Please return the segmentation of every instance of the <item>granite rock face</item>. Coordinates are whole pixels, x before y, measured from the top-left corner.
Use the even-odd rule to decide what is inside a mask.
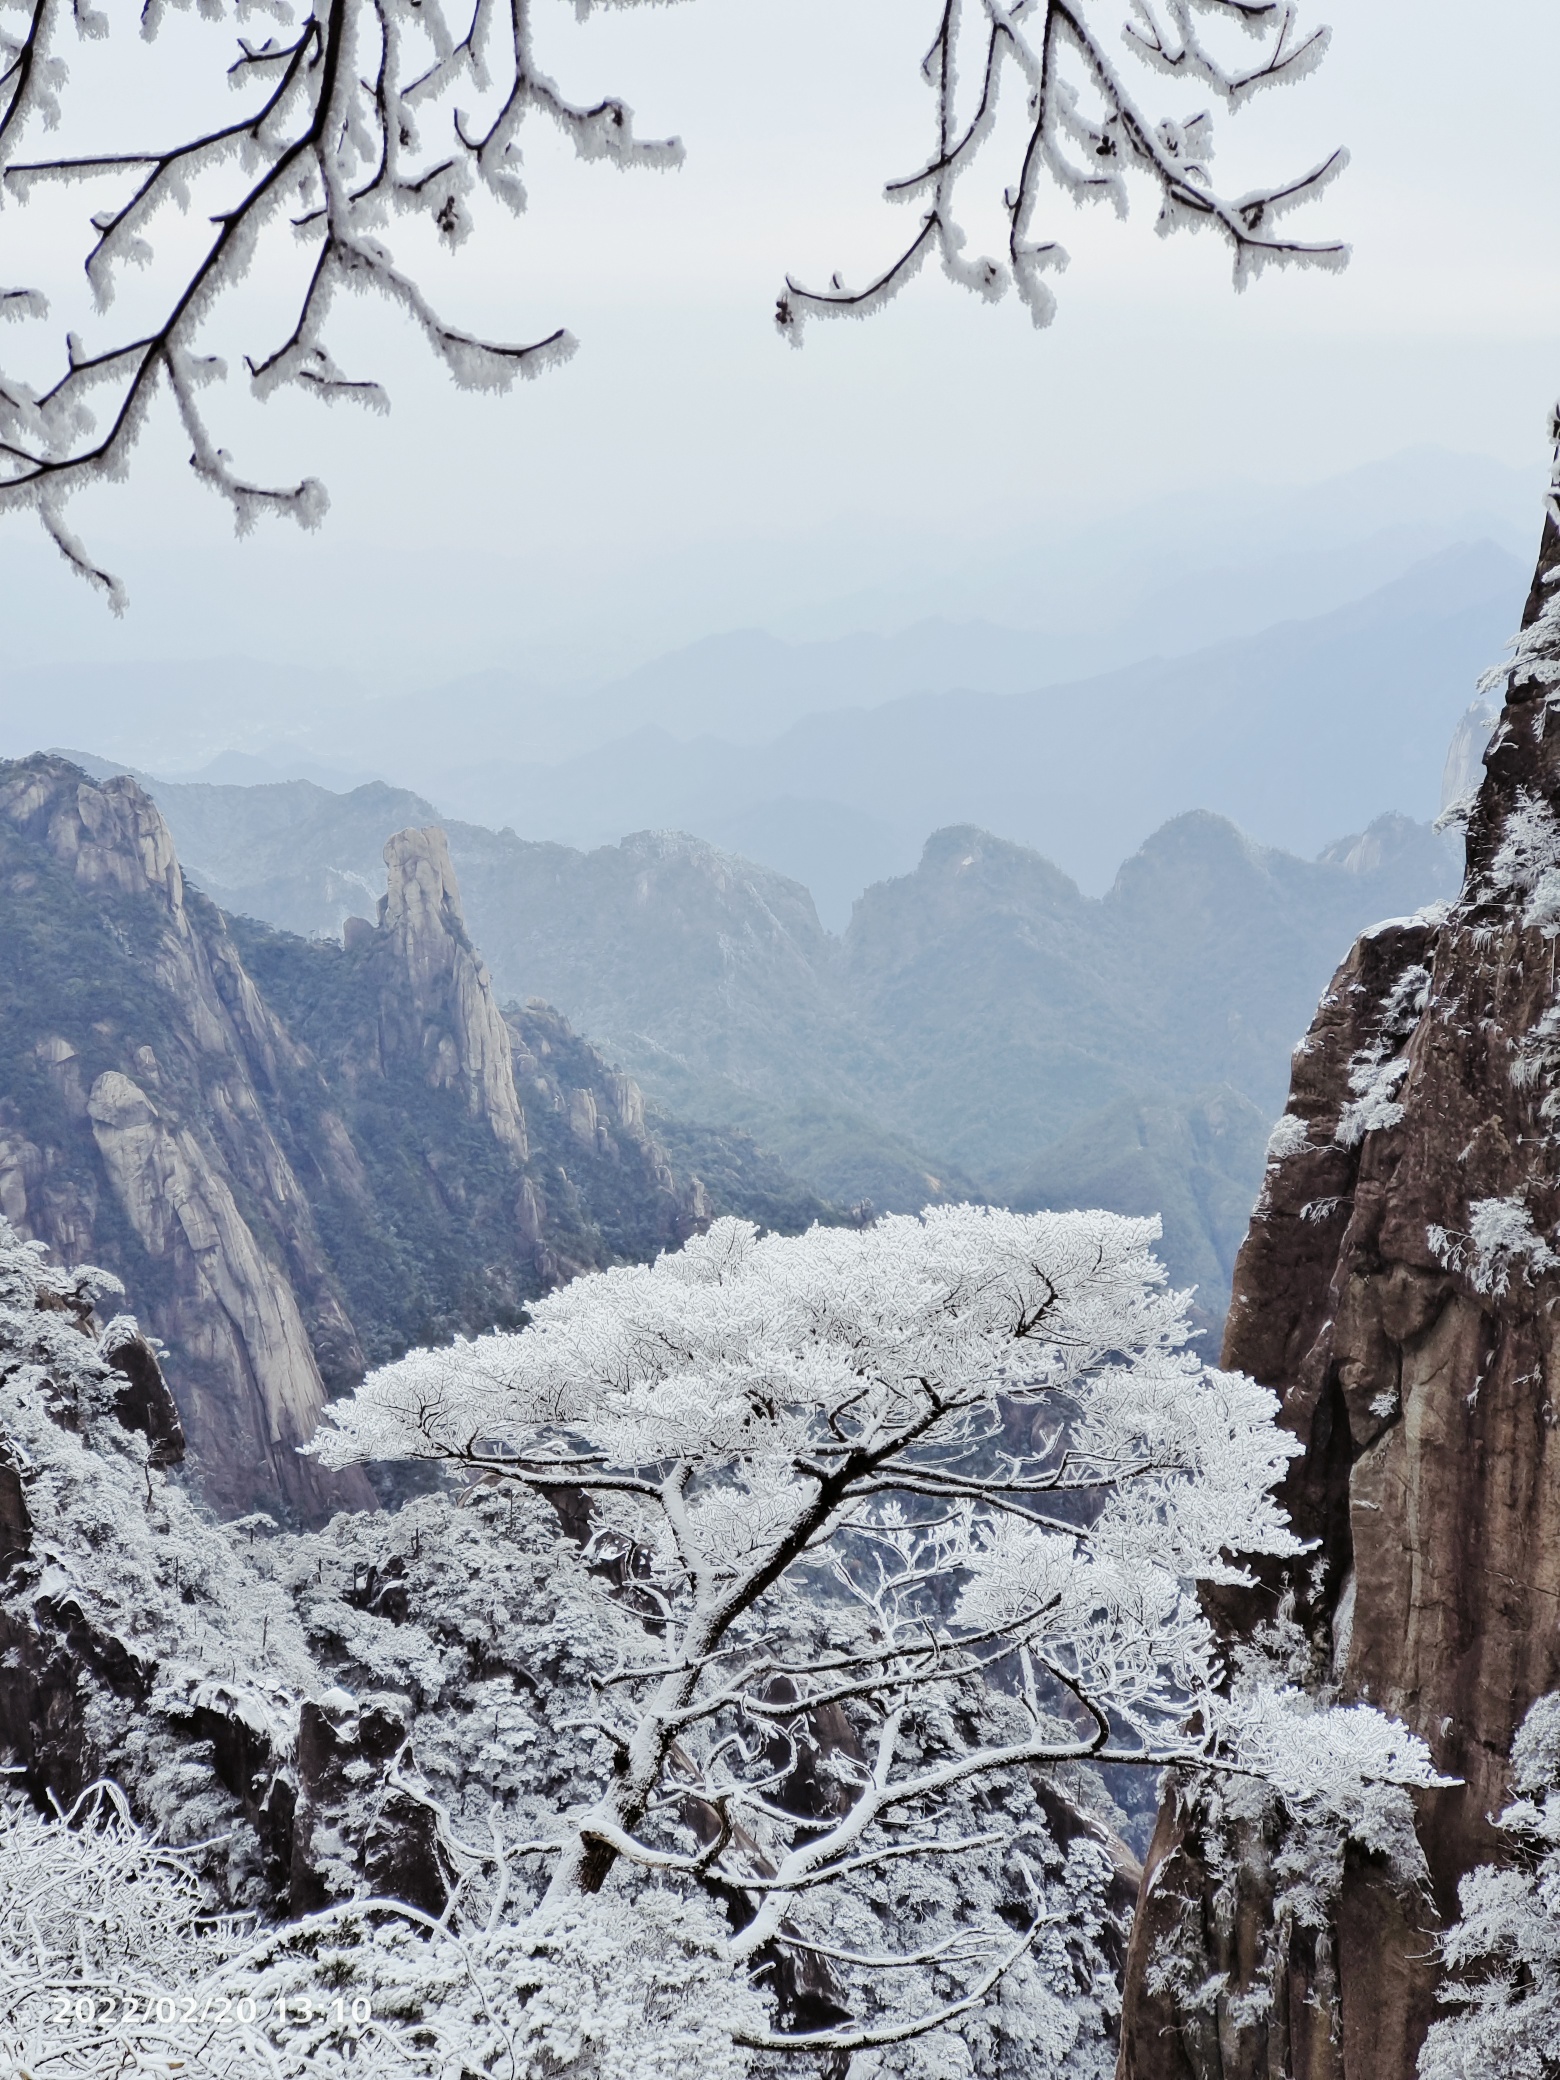
[[[297,1455],[327,1398],[318,1350],[349,1368],[361,1360],[300,1182],[273,1129],[267,1099],[304,1058],[248,979],[218,912],[187,894],[166,824],[132,780],[93,783],[60,759],[32,759],[0,770],[0,825],[8,837],[8,905],[17,935],[9,965],[11,1047],[34,1021],[46,1027],[32,1045],[32,1076],[9,1075],[0,1089],[0,1205],[15,1226],[70,1260],[98,1257],[133,1287],[151,1331],[182,1354],[178,1382],[193,1455],[214,1500],[237,1507],[259,1496],[307,1515],[360,1494],[362,1483],[327,1481]],[[113,985],[127,967],[140,985],[126,1000]]]
[[[1353,1852],[1328,1926],[1306,1928],[1275,1914],[1283,1841],[1254,1832],[1216,1844],[1197,1797],[1170,1800],[1150,1852],[1129,1965],[1121,2072],[1135,2080],[1252,2080],[1281,2073],[1311,2080],[1410,2080],[1436,2004],[1436,1930],[1457,1913],[1457,1881],[1498,1849],[1489,1817],[1505,1803],[1511,1738],[1534,1698],[1560,1686],[1560,1246],[1560,1170],[1553,1159],[1560,1102],[1560,727],[1560,621],[1551,611],[1560,537],[1550,520],[1505,701],[1469,820],[1466,881],[1457,902],[1365,933],[1338,972],[1295,1059],[1289,1104],[1270,1145],[1266,1184],[1238,1263],[1222,1361],[1273,1387],[1301,1445],[1283,1497],[1312,1553],[1256,1590],[1209,1599],[1232,1638],[1273,1617],[1286,1595],[1305,1634],[1316,1689],[1398,1715],[1428,1742],[1439,1770],[1461,1782],[1415,1799],[1430,1887],[1404,1897],[1374,1858]],[[1160,1965],[1174,1952],[1209,1990],[1199,2013],[1171,1999]],[[1214,1868],[1233,1849],[1239,1878]]]
[[[486,967],[469,940],[444,831],[435,826],[393,834],[383,849],[389,884],[379,907],[379,930],[385,942],[392,977],[381,1001],[381,1045],[388,1060],[400,1055],[424,1062],[431,1085],[462,1090],[472,1116],[485,1118],[496,1140],[522,1164],[529,1153],[524,1118],[515,1090],[509,1034],[493,994]]]

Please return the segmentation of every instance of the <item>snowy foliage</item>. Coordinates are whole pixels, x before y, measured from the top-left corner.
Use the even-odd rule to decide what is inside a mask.
[[[1398,1051],[1412,1035],[1429,1000],[1431,976],[1427,968],[1415,963],[1397,977],[1385,1000],[1376,1037],[1351,1060],[1349,1075],[1351,1099],[1342,1109],[1334,1135],[1339,1147],[1355,1148],[1368,1132],[1385,1130],[1400,1123],[1406,1114],[1398,1093],[1410,1070],[1409,1056]]]
[[[1539,571],[1539,582],[1546,590],[1538,611],[1511,642],[1512,656],[1506,663],[1487,672],[1479,683],[1479,692],[1494,706],[1526,688],[1536,688],[1544,695],[1536,708],[1533,727],[1541,734],[1560,694],[1560,588],[1560,565]],[[1552,461],[1547,506],[1550,519],[1560,527],[1560,407],[1551,418]],[[1500,742],[1500,731],[1511,726],[1499,720],[1493,742]]]
[[[319,1442],[324,1457],[428,1457],[468,1483],[297,1536],[262,1518],[211,1527],[114,1412],[115,1375],[83,1327],[104,1280],[56,1273],[0,1228],[0,1351],[5,1447],[26,1497],[28,1547],[6,1577],[0,1619],[14,1643],[72,1622],[137,1671],[123,1690],[83,1673],[83,1753],[118,1777],[63,1818],[14,1801],[0,1853],[0,1975],[12,1995],[7,2052],[38,2080],[182,2060],[186,2080],[463,2075],[739,2076],[852,2055],[872,2080],[1104,2080],[1111,2068],[1126,1875],[1098,1765],[1170,1766],[1288,1812],[1321,1857],[1391,1843],[1402,1785],[1428,1780],[1423,1748],[1374,1714],[1316,1708],[1279,1659],[1249,1659],[1231,1690],[1195,1584],[1242,1578],[1238,1553],[1295,1551],[1271,1493],[1292,1452],[1268,1393],[1189,1358],[1183,1297],[1166,1291],[1146,1221],[952,1208],[784,1241],[729,1221],[655,1265],[587,1277],[540,1303],[527,1330],[409,1357],[372,1378]],[[48,1774],[35,1756],[22,1776],[37,1801]]]
[[[1520,1089],[1542,1086],[1544,1091],[1538,1107],[1540,1119],[1553,1122],[1560,1114],[1560,1005],[1549,1005],[1528,1031],[1513,1040],[1512,1083]]]
[[[59,1274],[0,1221],[0,1435],[30,1525],[26,1551],[12,1555],[0,1583],[0,1621],[20,1636],[48,1638],[77,1625],[91,1637],[98,1662],[125,1670],[120,1682],[100,1684],[85,1707],[84,1738],[97,1767],[134,1773],[140,1783],[142,1812],[176,1842],[222,1834],[225,1896],[240,1905],[261,1896],[255,1837],[210,1767],[210,1751],[193,1728],[214,1718],[235,1721],[279,1753],[292,1744],[299,1702],[318,1678],[286,1597],[257,1582],[171,1477],[155,1466],[147,1437],[119,1422],[113,1409],[124,1380],[106,1364],[86,1326],[90,1304],[118,1291],[102,1273]],[[125,1332],[116,1320],[100,1340],[111,1347]]]
[[[1307,1146],[1308,1130],[1306,1121],[1287,1111],[1276,1123],[1270,1134],[1266,1147],[1266,1159],[1269,1164],[1282,1163]]]
[[[1455,1236],[1439,1225],[1432,1225],[1427,1233],[1432,1252],[1441,1264],[1464,1275],[1477,1292],[1499,1298],[1508,1291],[1513,1274],[1520,1273],[1532,1280],[1560,1265],[1560,1257],[1534,1228],[1530,1212],[1519,1197],[1483,1199],[1470,1204],[1468,1234]]]
[[[602,2080],[742,2080],[752,2061],[732,2040],[736,2026],[762,2027],[759,1994],[733,1981],[724,1959],[724,1929],[711,1908],[649,1889],[638,1899],[550,1917],[500,1917],[463,1931],[394,1902],[356,1902],[273,1929],[244,1918],[210,1916],[194,1858],[169,1851],[134,1824],[117,1786],[92,1787],[69,1813],[50,1819],[15,1797],[0,1808],[0,2052],[6,2071],[44,2080],[127,2071],[181,2072],[187,2080],[365,2080],[495,2073],[531,2080],[574,2070]]]
[[[1337,1707],[1333,1682],[1314,1666],[1312,1651],[1286,1599],[1276,1620],[1236,1654],[1225,1713],[1247,1723],[1243,1748],[1258,1769],[1251,1777],[1179,1779],[1171,1787],[1211,1882],[1211,1908],[1218,1953],[1237,1958],[1239,1974],[1211,1971],[1205,1902],[1186,1896],[1149,1960],[1146,1977],[1150,1990],[1171,1995],[1186,2014],[1216,2016],[1238,2031],[1260,2026],[1274,2009],[1299,1931],[1316,1940],[1317,1973],[1311,1996],[1324,2012],[1337,1997],[1336,1962],[1328,1939],[1342,1891],[1349,1844],[1381,1858],[1393,1885],[1407,1893],[1429,1885],[1407,1786],[1437,1784],[1422,1744],[1369,1706]],[[1254,1880],[1268,1888],[1254,1955],[1234,1942],[1236,1915]],[[1292,1687],[1275,1696],[1270,1683],[1275,1667],[1287,1671]]]
[[[1000,1982],[1044,1966],[1048,1931],[1079,1916],[1080,1874],[1059,1867],[1028,1785],[1084,1761],[1249,1769],[1343,1838],[1380,1832],[1379,1787],[1428,1780],[1423,1746],[1370,1714],[1337,1716],[1303,1712],[1280,1678],[1232,1710],[1218,1694],[1224,1669],[1194,1585],[1246,1579],[1236,1554],[1297,1552],[1271,1495],[1294,1446],[1275,1426],[1272,1396],[1187,1356],[1183,1296],[1168,1292],[1150,1253],[1154,1224],[1098,1214],[1015,1214],[960,1206],[784,1240],[729,1220],[660,1262],[583,1279],[538,1304],[530,1328],[400,1360],[336,1408],[316,1447],[326,1462],[421,1457],[546,1493],[581,1492],[592,1506],[589,1558],[618,1569],[642,1633],[602,1638],[595,1722],[618,1756],[592,1802],[559,1816],[544,1912],[643,1874],[746,1894],[751,1903],[727,1946],[733,1967],[775,1951],[827,1963],[846,2021],[791,2037],[820,2050],[875,2049],[947,2017],[968,2049],[975,2015],[1007,2017]],[[919,1861],[910,1898],[886,1908],[910,1843]],[[1042,1969],[1023,2013],[1061,1998]],[[957,1882],[940,1901],[936,1877],[954,1853]],[[806,1805],[794,1793],[808,1757],[814,1790]],[[1076,1993],[1056,2013],[1077,2038]]]
[[[1441,1998],[1458,2012],[1432,2025],[1419,2062],[1420,2080],[1483,2080],[1496,2073],[1508,2080],[1549,2080],[1560,2041],[1560,1696],[1549,1695],[1533,1704],[1513,1743],[1512,1776],[1519,1798],[1498,1817],[1512,1854],[1509,1866],[1482,1866],[1465,1877],[1460,1885],[1461,1917],[1443,1938],[1443,1959],[1452,1977]]]
[[[527,1496],[424,1497],[393,1516],[342,1518],[318,1536],[294,1538],[265,1517],[218,1529],[205,1522],[114,1406],[124,1381],[98,1354],[130,1333],[123,1317],[94,1340],[89,1306],[118,1292],[102,1273],[58,1273],[0,1222],[0,1430],[25,1517],[0,1598],[13,1693],[20,1698],[32,1638],[45,1665],[75,1642],[84,1708],[80,1751],[118,1774],[52,1814],[16,1792],[0,1806],[0,2062],[42,2080],[122,2070],[180,2070],[191,2080],[501,2073],[542,2079],[566,2053],[605,2078],[692,2072],[733,2080],[752,2064],[732,2030],[765,2028],[770,2006],[725,1957],[726,1924],[703,1898],[673,1898],[654,1884],[575,1916],[538,1917],[517,1833],[610,1773],[610,1749],[569,1719],[592,1705],[573,1642],[588,1630],[598,1646],[618,1606],[597,1593],[551,1509]],[[328,1903],[276,1926],[263,1846],[202,1734],[225,1726],[299,1803],[295,1831]],[[428,1816],[434,1862],[453,1888],[443,1920],[374,1890],[376,1853],[394,1849],[410,1817]],[[292,1762],[304,1710],[328,1721],[339,1767],[312,1779]],[[12,1776],[39,1794],[48,1766],[38,1758]],[[527,1713],[505,1657],[528,1675],[536,1710]],[[425,1624],[385,1590],[428,1607]],[[277,1999],[292,2003],[293,2021],[275,2022]]]
[[[592,1657],[625,1651],[641,1637],[642,1621],[591,1577],[576,1545],[561,1538],[555,1511],[533,1496],[483,1487],[456,1503],[447,1495],[419,1498],[392,1514],[340,1515],[322,1532],[291,1538],[261,1519],[232,1530],[257,1574],[280,1586],[295,1607],[316,1660],[340,1696],[333,1718],[339,1748],[359,1760],[377,1747],[389,1768],[346,1766],[328,1821],[335,1842],[316,1841],[321,1875],[335,1894],[347,1898],[364,1884],[387,1805],[422,1807],[440,1866],[486,1914],[501,1882],[514,1900],[527,1898],[526,1867],[505,1873],[502,1857],[547,1833],[555,1811],[586,1800],[613,1758],[609,1742],[593,1725]]]
[[[1513,890],[1525,896],[1521,916],[1523,926],[1540,929],[1547,939],[1560,934],[1560,824],[1548,802],[1526,789],[1519,789],[1503,827],[1502,841],[1491,863],[1490,877],[1496,888]]]
[[[1076,204],[1099,202],[1126,216],[1130,176],[1141,176],[1158,205],[1158,231],[1212,227],[1230,246],[1239,289],[1267,266],[1299,263],[1334,268],[1346,264],[1347,248],[1335,242],[1306,242],[1283,233],[1279,220],[1317,195],[1348,163],[1340,150],[1300,176],[1234,196],[1221,193],[1212,180],[1213,122],[1208,110],[1150,116],[1141,97],[1154,76],[1197,84],[1233,114],[1263,88],[1296,81],[1312,71],[1327,49],[1329,30],[1299,31],[1295,0],[1129,0],[1124,21],[1121,0],[1044,0],[1013,6],[994,0],[945,0],[922,71],[934,98],[933,135],[922,167],[887,184],[886,196],[917,211],[917,230],[892,263],[867,286],[852,291],[836,275],[828,290],[814,292],[789,279],[776,314],[781,331],[796,341],[810,315],[870,315],[894,297],[933,256],[949,279],[992,302],[1014,287],[1038,327],[1051,322],[1056,300],[1045,277],[1067,267],[1068,253],[1053,240],[1035,238],[1034,214],[1048,183]],[[1001,200],[1007,222],[1005,257],[966,257],[959,190],[999,129],[1009,79],[1021,111],[1020,146]]]
[[[1560,698],[1560,566],[1540,566],[1537,583],[1544,589],[1537,612],[1511,641],[1511,659],[1483,675],[1478,690],[1496,724],[1489,749],[1498,747],[1515,722],[1500,715],[1500,705],[1527,689],[1536,689],[1543,698],[1534,704],[1531,727],[1541,737]],[[1558,406],[1551,420],[1552,453],[1550,483],[1546,504],[1550,521],[1560,527],[1560,410]],[[1519,808],[1525,798],[1519,794]]]

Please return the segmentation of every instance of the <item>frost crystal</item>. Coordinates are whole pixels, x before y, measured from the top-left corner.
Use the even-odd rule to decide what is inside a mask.
[[[1513,1273],[1522,1269],[1530,1281],[1560,1265],[1560,1258],[1533,1226],[1531,1215],[1520,1197],[1487,1198],[1470,1204],[1469,1229],[1467,1235],[1454,1235],[1438,1224],[1428,1228],[1428,1239],[1433,1254],[1445,1267],[1464,1274],[1477,1292],[1500,1298],[1507,1292]]]
[[[1274,1126],[1266,1146],[1266,1161],[1271,1164],[1281,1163],[1307,1146],[1308,1124],[1293,1113],[1285,1112]]]

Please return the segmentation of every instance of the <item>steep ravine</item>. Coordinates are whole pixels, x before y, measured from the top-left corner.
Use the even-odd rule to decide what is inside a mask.
[[[1272,1141],[1265,1186],[1238,1262],[1223,1359],[1281,1393],[1285,1421],[1302,1445],[1284,1499],[1314,1552],[1258,1590],[1218,1598],[1217,1614],[1232,1639],[1294,1608],[1317,1688],[1397,1714],[1424,1737],[1455,1787],[1419,1796],[1417,1824],[1431,1879],[1425,1892],[1398,1895],[1378,1858],[1354,1852],[1322,1926],[1285,1911],[1285,1844],[1269,1823],[1220,1821],[1204,1793],[1172,1786],[1149,1854],[1129,1964],[1121,2071],[1124,2080],[1410,2080],[1436,2003],[1437,1931],[1456,1913],[1458,1879],[1498,1851],[1489,1816],[1503,1805],[1512,1735],[1535,1697],[1560,1686],[1560,1458],[1555,1399],[1560,1372],[1560,1168],[1555,1159],[1560,1093],[1560,724],[1560,534],[1550,519],[1483,782],[1469,812],[1466,879],[1456,903],[1364,934],[1338,972],[1295,1059],[1289,1106]]]

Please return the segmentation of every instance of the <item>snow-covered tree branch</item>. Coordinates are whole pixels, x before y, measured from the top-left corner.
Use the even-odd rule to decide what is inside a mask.
[[[778,327],[796,341],[810,315],[869,315],[893,298],[934,255],[949,279],[992,301],[1014,286],[1037,327],[1049,325],[1057,305],[1046,277],[1069,264],[1065,248],[1034,230],[1041,195],[1052,186],[1076,203],[1102,202],[1126,216],[1130,175],[1141,175],[1158,203],[1158,231],[1211,227],[1231,248],[1237,289],[1270,265],[1344,266],[1349,249],[1335,240],[1309,241],[1285,233],[1280,220],[1319,194],[1348,163],[1341,148],[1301,173],[1237,194],[1222,194],[1210,175],[1214,129],[1209,112],[1154,116],[1142,96],[1155,74],[1203,87],[1232,115],[1261,89],[1303,79],[1326,55],[1328,29],[1300,30],[1295,0],[1130,0],[1123,22],[1121,0],[941,0],[936,32],[921,69],[934,101],[932,146],[919,169],[889,182],[885,193],[917,210],[916,230],[887,266],[862,288],[851,289],[836,275],[828,288],[814,291],[789,278],[777,306]],[[975,166],[995,155],[1004,91],[1010,79],[1024,111],[1000,204],[1007,223],[1004,257],[967,257],[960,196]]]
[[[477,192],[522,211],[521,130],[536,115],[563,130],[581,157],[634,168],[677,165],[680,143],[640,141],[621,99],[571,100],[537,65],[530,0],[203,0],[199,10],[241,110],[229,120],[196,119],[135,146],[47,152],[42,140],[70,109],[61,40],[106,37],[111,17],[74,0],[0,0],[0,202],[23,206],[68,183],[91,191],[81,252],[103,332],[90,340],[69,331],[57,373],[40,385],[0,369],[0,509],[31,507],[68,560],[120,607],[123,594],[66,523],[67,499],[86,483],[123,478],[155,392],[172,398],[197,475],[230,504],[240,531],[268,512],[317,525],[327,500],[317,479],[272,483],[242,469],[212,425],[209,390],[227,371],[202,339],[260,252],[300,241],[310,254],[289,317],[246,356],[251,388],[262,400],[288,384],[324,400],[387,407],[380,384],[337,365],[326,339],[340,292],[373,293],[411,319],[458,386],[500,390],[567,357],[575,342],[561,325],[523,343],[480,338],[450,321],[385,241],[388,226],[420,218],[452,249],[470,237]],[[789,280],[777,307],[781,329],[795,340],[807,315],[877,310],[934,254],[950,278],[992,299],[1013,283],[1039,325],[1054,311],[1046,274],[1066,264],[1064,249],[1033,228],[1043,189],[1126,211],[1129,175],[1143,174],[1158,197],[1161,230],[1210,225],[1231,244],[1238,286],[1269,263],[1343,264],[1345,248],[1288,237],[1279,220],[1316,194],[1345,163],[1339,151],[1298,177],[1226,197],[1211,182],[1208,114],[1152,115],[1137,88],[1186,80],[1234,111],[1261,87],[1301,78],[1325,51],[1327,31],[1298,29],[1292,0],[1130,0],[1123,20],[1121,0],[940,0],[924,72],[934,96],[935,132],[926,163],[886,191],[918,212],[911,240],[867,288],[810,291]],[[1005,259],[965,258],[957,196],[992,142],[1009,78],[1025,105],[1022,149],[1001,201],[1007,222]],[[115,329],[107,322],[126,266],[151,270],[150,316]],[[42,293],[0,281],[0,317],[40,323],[49,315]],[[146,0],[140,33],[157,38],[167,0]],[[208,220],[193,245],[178,227],[194,208]],[[960,62],[975,56],[973,97],[960,93]],[[638,1],[576,0],[580,12]],[[258,13],[274,24],[262,37],[244,26]]]
[[[70,18],[81,39],[107,35],[108,17],[62,0],[0,0],[0,201],[22,202],[56,184],[83,183],[113,199],[91,216],[84,261],[99,313],[108,312],[123,268],[156,264],[151,238],[197,202],[212,226],[195,258],[158,271],[157,315],[151,323],[90,349],[71,333],[61,374],[42,390],[0,373],[0,508],[31,505],[69,560],[120,604],[117,586],[90,559],[63,519],[64,501],[85,482],[122,476],[156,387],[167,386],[190,444],[192,468],[231,505],[241,531],[267,510],[315,526],[326,508],[321,484],[264,485],[244,475],[210,429],[200,391],[225,370],[198,346],[202,326],[249,269],[263,240],[297,238],[314,250],[290,328],[248,356],[252,388],[262,399],[288,383],[324,399],[387,407],[380,385],[339,369],[326,344],[327,319],[341,290],[375,293],[413,320],[458,386],[499,391],[569,355],[575,343],[562,327],[524,344],[481,339],[448,322],[394,257],[381,234],[395,219],[425,218],[452,249],[470,235],[472,192],[481,188],[516,213],[526,207],[518,137],[527,118],[539,114],[563,130],[581,156],[628,166],[675,166],[681,146],[636,139],[630,110],[613,97],[575,104],[535,63],[530,0],[319,0],[314,6],[202,4],[200,14],[226,32],[262,12],[277,26],[261,39],[239,32],[223,56],[243,112],[137,151],[28,156],[27,138],[60,122],[66,67],[54,51]],[[34,291],[5,290],[0,316],[43,318],[46,301]],[[163,26],[164,0],[147,0],[140,32],[154,39]]]

